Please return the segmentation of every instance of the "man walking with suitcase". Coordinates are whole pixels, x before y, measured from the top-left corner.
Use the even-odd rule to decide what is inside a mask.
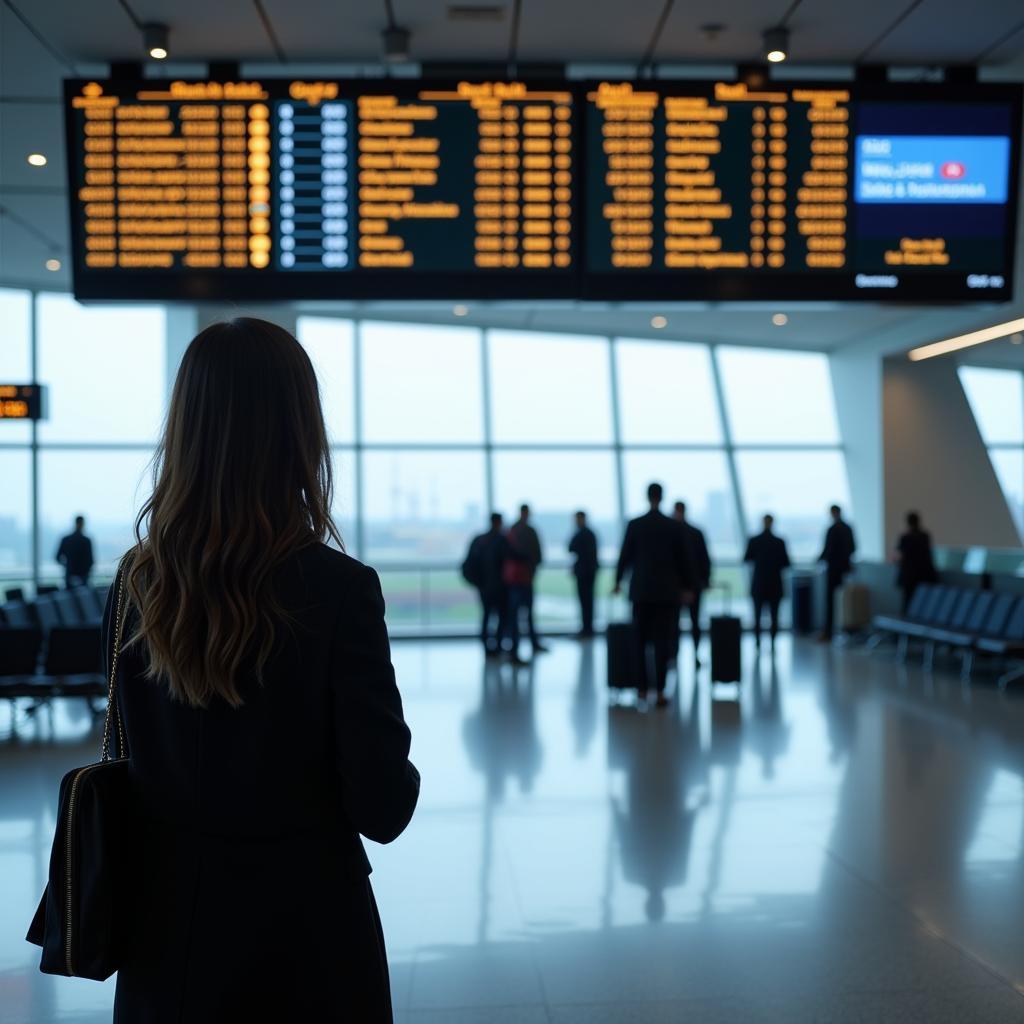
[[[664,707],[668,702],[665,692],[668,666],[675,638],[681,598],[687,602],[691,597],[694,583],[682,532],[675,521],[659,511],[664,489],[657,483],[651,483],[647,492],[650,508],[646,514],[631,521],[627,526],[616,570],[614,593],[619,593],[626,573],[630,574],[629,595],[633,608],[633,629],[638,677],[638,698],[645,703],[650,688],[655,689],[657,706]]]
[[[842,518],[840,506],[832,505],[830,509],[832,524],[827,531],[823,549],[818,561],[826,564],[825,610],[823,631],[819,640],[826,642],[832,639],[834,628],[834,609],[836,592],[842,587],[844,579],[852,569],[852,557],[856,550],[856,545],[853,530]]]

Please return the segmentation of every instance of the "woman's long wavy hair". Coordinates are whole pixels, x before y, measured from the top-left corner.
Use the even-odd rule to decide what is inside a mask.
[[[130,642],[142,644],[148,654],[148,676],[166,683],[172,695],[194,707],[205,707],[218,696],[234,707],[243,703],[239,685],[244,675],[260,679],[287,616],[274,591],[275,572],[292,553],[307,545],[332,539],[341,547],[341,538],[331,516],[332,481],[331,458],[315,372],[301,344],[285,329],[261,319],[240,318],[207,327],[189,344],[177,376],[163,434],[153,464],[154,490],[135,521],[136,547],[126,583],[139,620]]]

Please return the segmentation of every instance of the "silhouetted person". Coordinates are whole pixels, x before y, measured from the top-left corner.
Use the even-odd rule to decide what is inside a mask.
[[[54,559],[65,568],[65,585],[68,589],[87,584],[94,563],[92,542],[84,533],[85,521],[83,516],[79,515],[74,519],[74,531],[61,539]]]
[[[510,641],[510,657],[513,663],[522,663],[518,653],[521,627],[521,616],[525,610],[527,621],[527,627],[533,654],[548,650],[540,641],[535,628],[533,612],[535,574],[542,561],[542,551],[538,532],[529,524],[530,508],[524,503],[520,508],[520,516],[507,533],[510,550],[505,562],[504,578],[508,591],[508,614],[507,629]]]
[[[681,526],[688,558],[693,576],[692,600],[680,610],[685,614],[689,611],[694,649],[695,664],[700,668],[699,647],[702,636],[700,621],[700,610],[702,594],[710,585],[712,570],[712,564],[703,531],[688,521],[686,517],[686,503],[679,501],[675,503],[673,517]],[[677,620],[677,655],[681,630]]]
[[[749,539],[743,561],[752,565],[751,593],[754,609],[754,630],[756,647],[760,648],[763,610],[768,609],[770,621],[770,637],[773,650],[778,632],[778,614],[783,592],[783,571],[791,565],[784,540],[771,532],[774,521],[773,515],[764,515],[763,520],[763,532]]]
[[[593,637],[594,599],[595,580],[599,566],[598,559],[598,543],[596,535],[588,526],[585,511],[578,511],[575,515],[576,530],[568,545],[568,551],[576,557],[571,573],[575,576],[581,616],[580,637]]]
[[[826,564],[825,612],[822,639],[826,640],[832,637],[834,629],[834,613],[835,595],[852,569],[852,557],[856,550],[854,532],[842,517],[840,506],[832,505],[830,509],[832,524],[827,530],[823,549],[818,561]]]
[[[386,949],[361,836],[386,844],[403,832],[417,803],[420,777],[408,759],[410,740],[390,655],[382,593],[376,572],[324,542],[341,543],[330,513],[331,456],[313,367],[303,348],[287,331],[266,321],[242,318],[210,326],[193,340],[183,357],[168,410],[155,489],[143,507],[136,543],[126,557],[126,625],[117,696],[126,729],[134,820],[124,886],[123,951],[116,982],[114,1019],[127,1022],[328,1021],[391,1022],[392,1014]],[[115,581],[103,620],[107,651],[111,650],[118,585]]]
[[[921,520],[918,512],[909,512],[906,517],[907,530],[898,540],[895,551],[895,557],[898,562],[898,571],[897,582],[903,593],[902,609],[905,614],[914,592],[920,583],[931,583],[937,581],[938,577],[933,560],[931,535],[921,527]]]
[[[678,621],[680,603],[688,599],[694,584],[683,536],[678,523],[660,512],[663,490],[660,484],[652,482],[647,491],[650,509],[646,514],[631,521],[626,530],[616,570],[614,593],[620,593],[623,576],[630,573],[629,596],[633,606],[633,624],[639,670],[638,695],[642,702],[652,687],[656,690],[658,707],[667,704],[665,689],[668,667]],[[653,673],[648,660],[649,649],[653,650]]]
[[[473,538],[462,568],[462,576],[478,590],[482,608],[481,638],[487,657],[497,657],[500,653],[505,628],[508,603],[507,589],[503,578],[504,564],[510,553],[508,541],[503,532],[503,521],[501,513],[492,513],[490,517],[490,530]]]

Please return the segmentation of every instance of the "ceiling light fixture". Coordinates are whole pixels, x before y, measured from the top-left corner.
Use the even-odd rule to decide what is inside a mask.
[[[144,24],[142,28],[144,47],[148,55],[155,60],[165,60],[169,54],[169,28],[165,23],[150,22]]]
[[[931,358],[1005,337],[1024,330],[1024,317],[1019,318],[915,348],[909,352],[909,360],[916,361]]]
[[[468,315],[469,310],[467,306],[463,304],[456,304],[452,310],[454,316],[461,317]]]
[[[772,317],[772,323],[778,327],[785,326],[788,322],[788,316],[784,313],[775,313]]]
[[[62,266],[61,261],[56,258],[50,258],[45,261],[45,268],[51,272],[56,272],[60,270]]]
[[[661,329],[666,327],[668,323],[667,318],[661,315],[654,315],[650,321],[650,326],[655,329]]]
[[[1017,332],[1019,333],[1012,334],[1009,338],[1010,343],[1016,345],[1021,345],[1024,341],[1024,334]]]
[[[409,60],[410,52],[411,33],[407,29],[394,25],[390,25],[381,32],[384,61],[392,64],[403,63]]]
[[[28,154],[26,159],[29,164],[34,167],[43,167],[48,163],[47,158],[44,154],[36,152]]]
[[[786,60],[789,54],[789,31],[783,26],[777,26],[765,30],[763,34],[763,41],[762,52],[764,59],[772,63],[780,63]]]

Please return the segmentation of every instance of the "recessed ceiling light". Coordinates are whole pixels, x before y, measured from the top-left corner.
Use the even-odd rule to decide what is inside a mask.
[[[468,315],[469,310],[467,306],[463,304],[456,304],[452,310],[453,316],[462,317]]]
[[[46,259],[45,266],[48,271],[55,272],[59,271],[62,266],[60,259],[54,258]]]
[[[776,326],[785,326],[788,322],[788,316],[784,313],[777,313],[772,316],[772,323]]]
[[[162,23],[150,22],[142,26],[144,48],[151,58],[157,60],[163,60],[167,58],[169,53],[169,29],[167,25]]]
[[[667,318],[661,315],[654,315],[650,321],[650,327],[657,329],[661,329],[667,326],[668,323]]]
[[[1024,334],[1018,332],[1010,336],[1009,340],[1012,344],[1017,345],[1021,345],[1024,341]]]
[[[34,152],[27,155],[27,161],[31,166],[38,167],[43,167],[48,163],[47,158],[43,153]]]

